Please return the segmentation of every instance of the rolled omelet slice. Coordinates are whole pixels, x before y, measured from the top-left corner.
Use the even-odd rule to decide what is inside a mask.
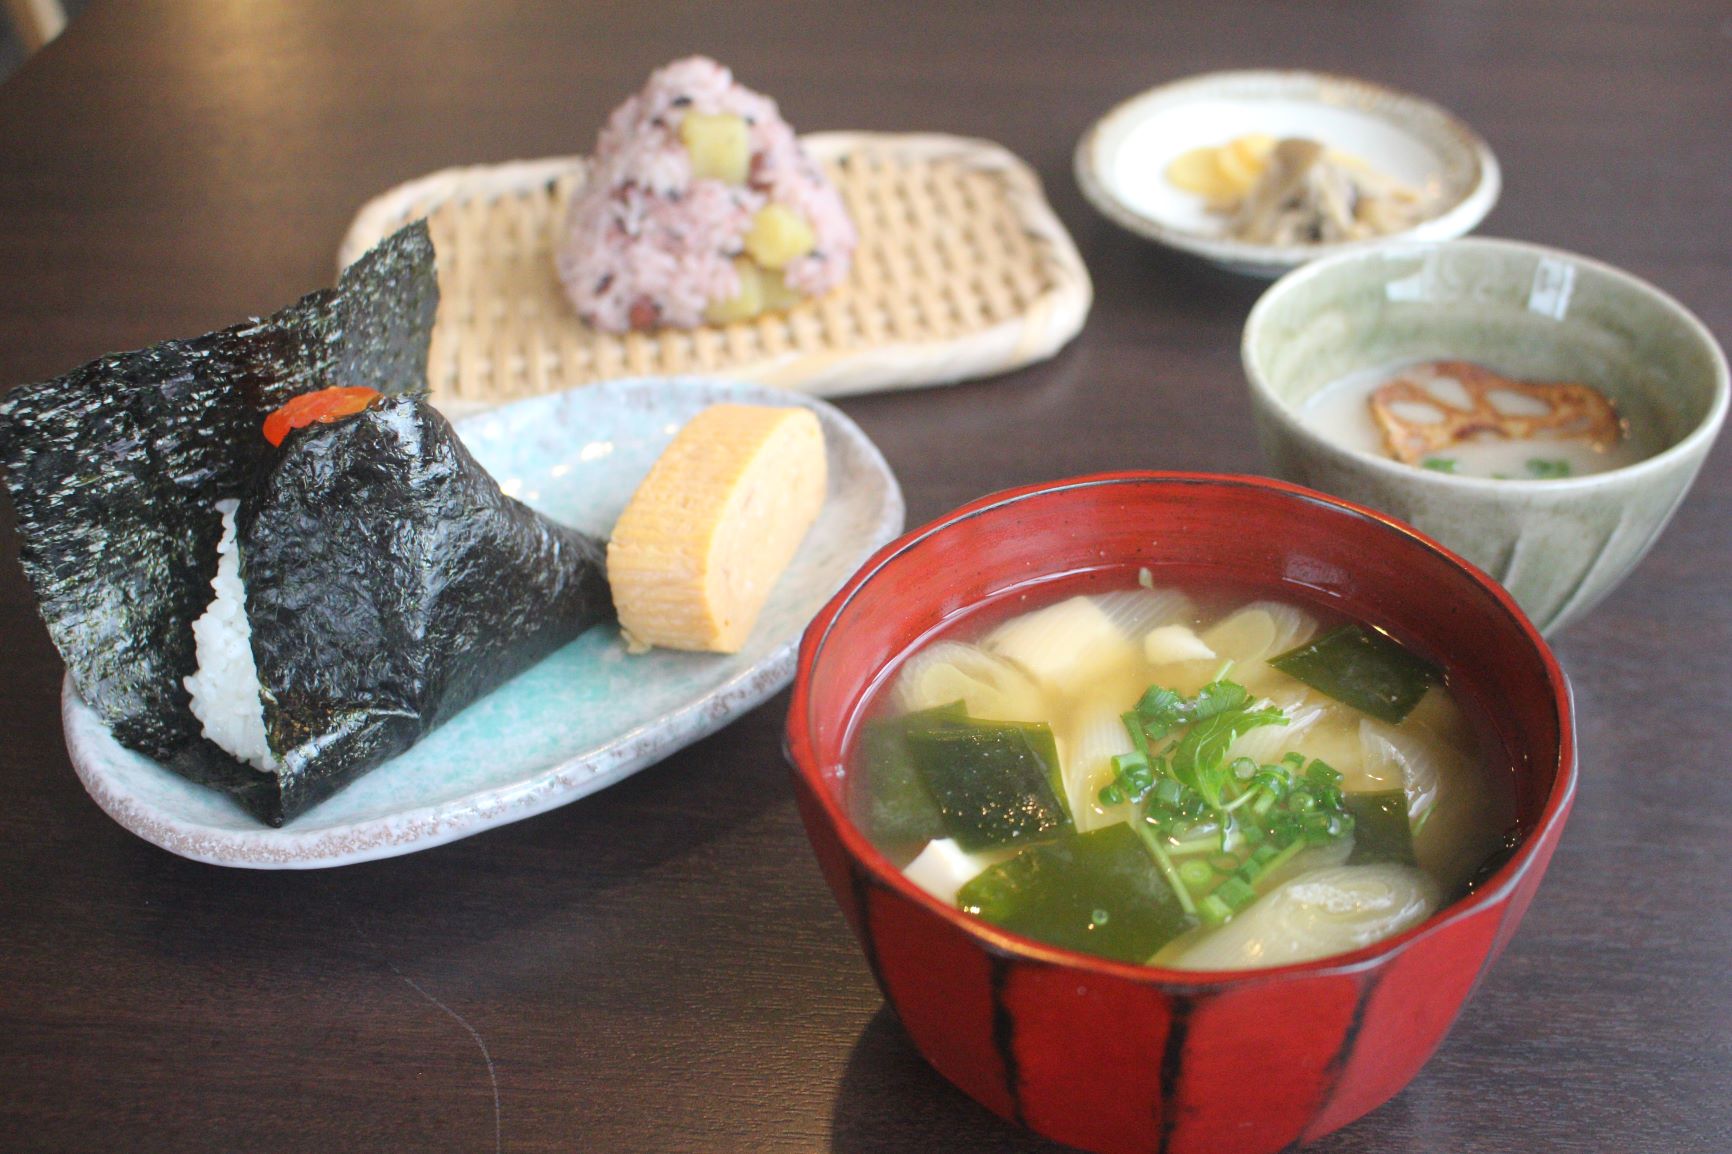
[[[704,410],[685,425],[656,462],[616,524],[607,551],[608,575],[622,631],[633,652],[651,647],[729,653],[741,650],[774,586],[818,515],[826,494],[827,467],[822,429],[814,413],[804,408],[719,404]]]

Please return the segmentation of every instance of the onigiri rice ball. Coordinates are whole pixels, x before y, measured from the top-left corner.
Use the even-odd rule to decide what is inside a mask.
[[[836,287],[847,275],[858,236],[837,190],[802,148],[774,101],[737,83],[728,69],[706,57],[696,56],[670,64],[652,74],[644,89],[614,111],[599,137],[587,183],[571,204],[557,252],[558,272],[581,319],[599,329],[616,332],[727,323],[786,308]]]

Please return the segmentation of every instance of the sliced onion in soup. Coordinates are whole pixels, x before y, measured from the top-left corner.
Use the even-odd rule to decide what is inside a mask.
[[[1119,711],[1107,703],[1079,712],[1073,726],[1060,736],[1060,753],[1068,800],[1077,832],[1084,833],[1127,820],[1130,808],[1127,802],[1107,807],[1098,800],[1100,791],[1114,782],[1113,757],[1133,752],[1134,747]]]
[[[1276,634],[1275,619],[1259,604],[1239,610],[1202,632],[1202,640],[1223,660],[1233,661],[1236,665],[1260,660],[1268,655]]]
[[[1437,802],[1444,762],[1452,753],[1440,744],[1423,739],[1411,732],[1404,733],[1366,718],[1361,723],[1360,730],[1365,772],[1368,776],[1390,788],[1401,787],[1407,795],[1409,820],[1417,826]]]
[[[1285,753],[1296,750],[1305,751],[1305,737],[1324,714],[1324,708],[1314,705],[1295,708],[1282,706],[1288,718],[1288,724],[1263,726],[1249,730],[1237,738],[1228,748],[1226,759],[1229,763],[1241,757],[1249,758],[1261,765],[1278,762]]]
[[[1134,667],[1138,651],[1093,597],[1077,596],[1008,621],[986,636],[981,644],[988,651],[1027,670],[1041,686],[1065,695],[1083,693],[1100,678],[1120,676]]]
[[[1309,871],[1278,886],[1220,928],[1192,939],[1168,964],[1187,969],[1211,970],[1267,967],[1301,962],[1364,947],[1419,924],[1438,907],[1438,886],[1421,871],[1407,866],[1381,864],[1334,867]]]
[[[1190,621],[1194,615],[1194,606],[1190,598],[1174,589],[1138,589],[1122,590],[1095,595],[1092,600],[1128,640],[1139,642],[1151,629],[1170,624]]]
[[[1269,613],[1275,628],[1275,634],[1268,651],[1261,656],[1265,659],[1284,653],[1309,641],[1318,629],[1317,619],[1309,613],[1295,606],[1272,601],[1254,603]]]
[[[963,701],[970,717],[985,720],[1031,722],[1048,720],[1042,693],[1027,675],[1015,665],[975,646],[957,642],[939,642],[916,653],[901,670],[895,685],[895,700],[903,711],[914,712]]]

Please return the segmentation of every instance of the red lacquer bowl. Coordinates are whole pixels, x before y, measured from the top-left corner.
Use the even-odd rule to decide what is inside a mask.
[[[1344,1126],[1398,1093],[1436,1049],[1473,988],[1517,928],[1561,833],[1577,785],[1572,710],[1567,681],[1538,631],[1492,580],[1414,530],[1371,511],[1300,487],[1260,478],[1121,472],[1054,483],[985,497],[888,545],[863,567],[813,621],[803,637],[786,738],[800,808],[824,874],[858,937],[878,983],[920,1052],[948,1079],[995,1112],[1059,1141],[1102,1153],[1261,1154],[1310,1140]],[[845,807],[844,752],[873,688],[915,643],[960,615],[1049,582],[1076,583],[1144,566],[1166,576],[1293,595],[1389,630],[1445,665],[1453,688],[1483,715],[1514,770],[1522,842],[1482,888],[1412,930],[1354,953],[1274,969],[1207,974],[1124,965],[1039,944],[967,917],[916,888],[854,826]]]

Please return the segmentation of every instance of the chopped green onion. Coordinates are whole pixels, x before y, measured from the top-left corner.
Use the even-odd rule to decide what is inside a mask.
[[[1421,463],[1423,468],[1433,471],[1452,474],[1456,473],[1458,464],[1457,460],[1453,458],[1431,456],[1424,459]]]
[[[1294,840],[1281,849],[1273,852],[1271,856],[1259,862],[1255,880],[1263,880],[1280,868],[1304,848],[1306,843],[1302,840]],[[1274,847],[1265,846],[1266,850]]]
[[[1147,736],[1143,725],[1138,715],[1134,712],[1127,712],[1121,715],[1121,720],[1126,727],[1136,752],[1146,759],[1150,756],[1150,751]]]
[[[1134,752],[1114,756],[1111,763],[1115,774],[1115,784],[1132,800],[1140,800],[1155,782],[1155,773],[1144,753]]]
[[[1198,914],[1198,909],[1188,889],[1183,883],[1171,860],[1161,845],[1157,836],[1148,826],[1146,822],[1131,822],[1131,826],[1147,848],[1174,892],[1184,914]]]
[[[1312,782],[1320,786],[1331,786],[1340,782],[1343,778],[1343,774],[1320,759],[1313,759],[1306,770],[1306,776]]]
[[[1264,766],[1255,779],[1256,787],[1266,791],[1275,801],[1284,798],[1290,790],[1291,778],[1277,766]]]
[[[1154,800],[1158,803],[1173,807],[1181,807],[1187,800],[1187,790],[1178,782],[1169,777],[1164,777],[1156,785],[1154,791]]]
[[[1253,888],[1235,875],[1221,883],[1211,896],[1219,898],[1235,912],[1250,904],[1257,896]]]
[[[1132,729],[1134,741],[1139,730],[1157,741],[1188,717],[1186,703],[1175,691],[1152,685],[1139,700],[1133,712],[1124,716],[1127,726]]]
[[[1232,918],[1234,912],[1223,899],[1211,893],[1196,905],[1196,912],[1206,926],[1217,927],[1224,924]]]
[[[1253,801],[1261,795],[1260,791],[1254,789],[1247,791],[1221,807],[1221,812],[1230,813]]]
[[[1208,886],[1214,879],[1215,873],[1206,862],[1191,858],[1178,866],[1179,877],[1189,888],[1196,890]]]
[[[1134,749],[1111,760],[1116,780],[1099,793],[1103,803],[1136,805],[1130,824],[1185,912],[1211,925],[1221,925],[1257,896],[1257,883],[1306,846],[1345,838],[1354,825],[1340,791],[1341,774],[1325,762],[1296,751],[1283,755],[1277,764],[1259,764],[1254,758],[1227,755],[1240,736],[1261,726],[1290,724],[1287,713],[1272,705],[1256,705],[1247,689],[1224,678],[1230,664],[1191,698],[1158,685],[1148,687],[1135,708],[1121,716]],[[1215,892],[1204,892],[1219,879]]]

